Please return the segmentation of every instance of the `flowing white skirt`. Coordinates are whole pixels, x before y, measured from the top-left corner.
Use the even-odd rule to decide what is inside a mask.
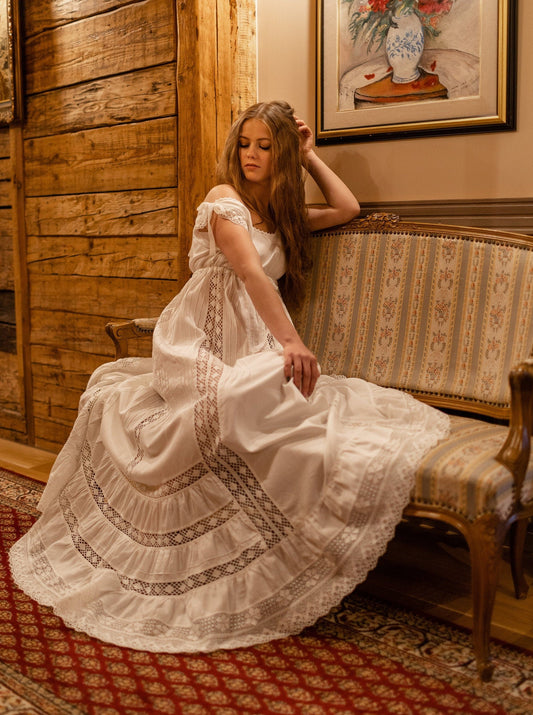
[[[70,626],[117,645],[155,651],[184,652],[243,646],[298,632],[324,614],[363,579],[385,549],[407,503],[419,459],[447,430],[447,418],[404,394],[355,379],[320,378],[311,400],[306,401],[292,383],[284,382],[282,357],[275,350],[242,358],[231,368],[223,368],[216,400],[176,417],[151,386],[150,360],[120,361],[101,369],[82,408],[75,429],[54,470],[60,476],[51,482],[40,505],[44,512],[33,528],[12,548],[11,559],[14,578],[25,591],[42,604],[49,605]]]
[[[25,593],[52,609],[70,626],[117,645],[163,652],[192,652],[244,646],[295,633],[312,624],[361,582],[385,549],[409,499],[417,466],[425,453],[448,432],[448,417],[403,393],[359,380],[321,376],[309,401],[284,377],[282,353],[251,311],[247,296],[230,270],[212,270],[205,278],[200,270],[163,312],[154,335],[154,358],[125,359],[101,366],[93,375],[80,403],[79,415],[67,443],[57,459],[39,506],[42,513],[34,526],[10,550],[12,574]]]

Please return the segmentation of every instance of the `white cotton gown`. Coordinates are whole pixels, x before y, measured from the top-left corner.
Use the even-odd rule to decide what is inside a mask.
[[[282,349],[258,315],[242,283],[215,244],[209,222],[213,212],[248,229],[268,276],[275,282],[284,273],[285,261],[279,236],[254,229],[248,210],[238,200],[226,198],[199,206],[190,255],[192,278],[161,314],[154,333],[152,358],[123,359],[100,366],[89,380],[72,433],[56,461],[38,507],[42,513],[33,527],[14,545],[10,553],[12,573],[19,586],[40,603],[52,607],[67,625],[119,646],[162,652],[193,652],[245,646],[296,633],[315,622],[365,578],[384,551],[408,501],[419,459],[449,430],[446,416],[399,391],[379,387],[358,379],[321,376],[310,400],[284,378]]]

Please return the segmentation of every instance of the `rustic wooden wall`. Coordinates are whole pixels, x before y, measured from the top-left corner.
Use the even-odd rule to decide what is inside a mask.
[[[68,0],[25,0],[22,32],[24,55],[24,119],[21,125],[0,131],[0,192],[15,177],[10,200],[0,202],[0,234],[7,220],[6,234],[14,233],[16,252],[0,237],[1,280],[16,286],[19,355],[8,358],[12,385],[0,393],[0,434],[56,452],[63,444],[75,419],[79,397],[93,369],[112,357],[112,345],[103,328],[108,320],[157,315],[188,276],[187,253],[196,206],[212,183],[217,154],[234,115],[255,97],[255,0]],[[5,418],[4,410],[18,400],[18,421]],[[3,355],[0,351],[0,370],[6,373]]]
[[[80,394],[95,367],[112,356],[111,345],[103,330],[107,321],[135,315],[156,315],[175,293],[177,273],[177,131],[176,98],[176,28],[174,0],[80,0],[76,3],[54,0],[34,0],[25,6],[25,74],[26,116],[23,132],[26,234],[29,295],[32,406],[36,446],[55,450],[66,438],[76,414]]]
[[[11,160],[9,128],[0,128],[0,437],[15,439],[25,436],[26,430],[22,397],[19,366],[16,347],[15,287],[13,251],[13,224],[11,178]]]

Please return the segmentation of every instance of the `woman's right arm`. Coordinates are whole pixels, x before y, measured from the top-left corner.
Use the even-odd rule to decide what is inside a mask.
[[[257,311],[270,331],[282,346],[284,355],[284,374],[287,379],[293,378],[295,384],[306,398],[312,394],[319,375],[318,363],[314,355],[304,344],[287,315],[280,297],[274,286],[263,270],[259,256],[248,231],[244,227],[213,213],[212,226],[216,244],[224,254],[237,275],[242,281]]]

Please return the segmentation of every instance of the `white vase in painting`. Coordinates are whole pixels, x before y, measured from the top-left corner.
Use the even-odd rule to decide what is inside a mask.
[[[420,76],[419,63],[424,47],[424,33],[421,22],[417,14],[410,9],[392,17],[393,21],[387,34],[386,43],[386,50],[389,62],[393,71],[392,82],[404,84],[414,81]]]

